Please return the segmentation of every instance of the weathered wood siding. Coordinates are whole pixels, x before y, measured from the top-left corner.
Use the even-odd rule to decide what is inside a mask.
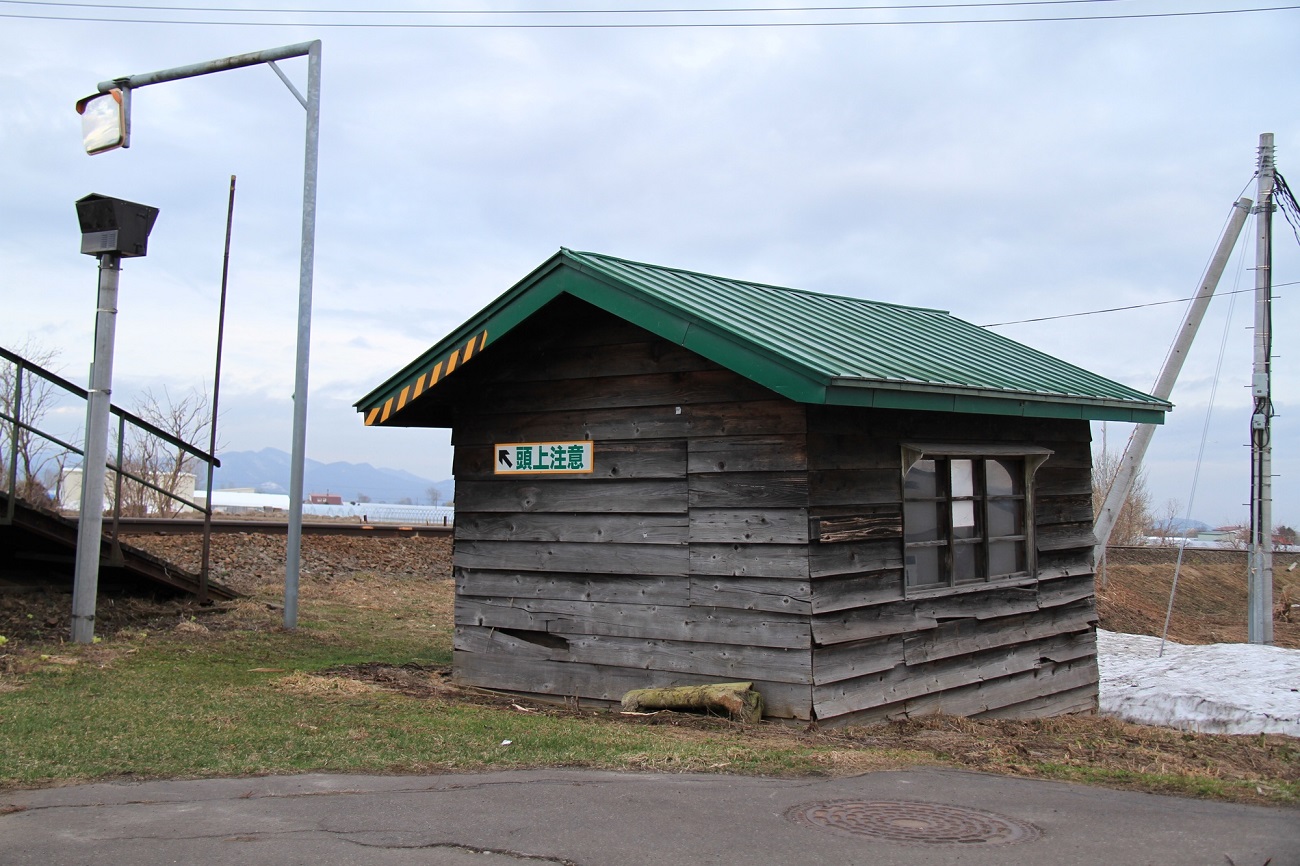
[[[457,509],[455,676],[465,684],[596,704],[617,702],[630,688],[751,679],[764,694],[770,716],[844,724],[940,711],[969,715],[1033,716],[1095,709],[1097,695],[1088,423],[1073,421],[806,406],[789,401],[674,344],[570,298],[550,305],[457,373],[453,401]],[[1035,474],[1033,516],[1038,580],[905,593],[901,447],[903,442],[1034,445],[1054,452]],[[589,476],[493,476],[494,443],[592,439],[595,471]]]
[[[813,701],[816,718],[837,723],[860,723],[935,712],[1014,717],[1092,711],[1096,709],[1095,606],[1093,593],[1090,434],[1088,422],[819,407],[809,407],[809,514],[820,540],[810,541]],[[953,589],[904,592],[901,444],[905,442],[964,444],[1030,444],[1054,451],[1035,474],[1034,517],[1037,563],[1041,582],[1022,585],[964,585]]]
[[[573,299],[560,299],[461,370],[454,431],[457,520],[455,532],[455,677],[468,684],[554,698],[609,704],[633,688],[750,679],[764,694],[770,715],[807,720],[811,711],[811,597],[807,566],[807,454],[804,408],[662,339]],[[593,440],[595,473],[587,476],[493,476],[494,442]]]

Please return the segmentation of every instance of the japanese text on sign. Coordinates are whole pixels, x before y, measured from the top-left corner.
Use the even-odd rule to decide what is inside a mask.
[[[507,443],[494,445],[495,456],[494,474],[587,474],[593,471],[593,443],[589,441],[570,441],[566,442],[526,443]]]

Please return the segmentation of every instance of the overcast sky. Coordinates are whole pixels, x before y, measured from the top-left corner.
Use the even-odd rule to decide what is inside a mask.
[[[491,29],[328,27],[324,24],[868,21],[1134,15],[1275,5],[1231,0],[1112,0],[983,8],[726,15],[556,16],[176,12],[6,2],[0,16],[104,17],[113,23],[0,17],[0,208],[0,346],[35,342],[58,351],[62,373],[83,383],[92,351],[95,261],[81,254],[73,201],[93,191],[160,207],[147,258],[126,260],[121,277],[114,401],[129,407],[144,388],[210,388],[229,176],[238,176],[220,436],[227,450],[290,448],[304,112],[270,68],[256,67],[136,90],[131,149],[85,157],[73,103],[104,80],[320,38],[323,42],[322,127],[308,457],[398,467],[438,480],[451,475],[446,432],[366,429],[350,405],[563,246],[756,281],[942,309],[980,325],[1144,304],[1144,309],[998,327],[999,332],[1134,387],[1151,389],[1186,305],[1199,279],[1236,197],[1253,196],[1258,134],[1276,133],[1279,170],[1300,180],[1299,9],[1222,15],[1014,23],[949,23],[775,28]],[[1147,460],[1156,510],[1187,506],[1222,344],[1223,362],[1192,516],[1214,524],[1247,518],[1252,295],[1216,299]],[[1295,454],[1300,352],[1290,350],[1300,322],[1289,284],[1300,280],[1300,245],[1279,214],[1275,238],[1275,520],[1300,522],[1300,461]],[[1222,293],[1253,288],[1253,220],[1221,285]],[[618,8],[628,1],[556,0],[533,8]],[[281,65],[305,92],[305,59]],[[501,0],[465,0],[454,8],[506,9]],[[1109,425],[1110,447],[1121,449],[1129,428]],[[124,23],[125,18],[205,21],[199,24]],[[302,8],[340,10],[350,6],[310,0]],[[393,0],[384,9],[421,7]]]

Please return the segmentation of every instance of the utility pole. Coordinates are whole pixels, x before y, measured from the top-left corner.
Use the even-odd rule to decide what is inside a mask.
[[[1251,418],[1251,533],[1248,582],[1248,642],[1254,644],[1273,644],[1272,601],[1273,565],[1272,559],[1271,428],[1272,407],[1271,400],[1271,226],[1274,205],[1274,137],[1272,133],[1260,134],[1259,144],[1256,237],[1256,265],[1253,374],[1252,379],[1253,412]]]

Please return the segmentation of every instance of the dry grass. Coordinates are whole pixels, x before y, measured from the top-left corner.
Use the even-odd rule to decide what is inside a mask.
[[[100,631],[110,637],[94,647],[63,647],[48,619],[66,616],[67,596],[0,597],[0,632],[12,638],[0,652],[0,696],[23,688],[57,702],[55,683],[98,671],[136,672],[146,654],[161,678],[184,665],[218,698],[196,716],[224,745],[185,744],[203,727],[188,726],[175,744],[161,739],[147,753],[178,755],[145,768],[137,755],[83,767],[86,749],[68,748],[66,768],[53,773],[28,766],[6,784],[112,777],[114,773],[214,775],[340,767],[352,771],[411,772],[556,765],[667,771],[851,774],[925,764],[1244,802],[1291,806],[1300,805],[1300,741],[1284,737],[1203,735],[1085,716],[1022,722],[933,717],[871,727],[825,730],[768,723],[749,727],[726,720],[673,713],[633,716],[539,703],[453,684],[449,666],[454,591],[446,542],[407,547],[386,559],[394,571],[355,571],[348,555],[318,553],[316,573],[305,575],[301,588],[302,628],[290,635],[280,627],[281,572],[263,565],[275,545],[254,541],[258,566],[240,580],[250,598],[206,608],[184,601],[117,599],[101,607]],[[1189,642],[1231,638],[1245,593],[1236,563],[1192,560],[1182,575],[1174,638]],[[1111,562],[1110,587],[1100,602],[1104,628],[1150,633],[1162,620],[1172,565],[1153,561]],[[329,742],[330,758],[279,755],[285,744],[297,738]],[[158,699],[142,695],[136,714],[147,713],[170,685],[141,678],[139,687],[160,688]],[[90,677],[85,690],[106,692],[117,678]],[[505,755],[496,749],[504,731],[519,739]],[[256,740],[262,728],[295,732],[274,736]],[[56,725],[32,719],[34,733]],[[1280,643],[1293,633],[1279,625]]]
[[[368,695],[377,690],[375,686],[355,679],[333,676],[321,676],[300,672],[295,673],[274,681],[272,685],[277,690],[296,695],[314,697],[340,697],[349,698]]]
[[[1130,724],[1106,717],[1073,716],[1029,721],[985,720],[935,716],[873,728],[848,730],[837,736],[863,746],[929,751],[971,769],[1035,776],[1070,777],[1111,776],[1119,780],[1130,776],[1139,788],[1146,779],[1181,779],[1196,785],[1214,782],[1243,786],[1244,799],[1271,799],[1271,792],[1289,787],[1293,795],[1300,794],[1300,745],[1295,739],[1278,735],[1258,736],[1231,736],[1195,734],[1166,728]],[[1251,786],[1270,789],[1251,792]]]
[[[1286,736],[1223,736],[1131,724],[1107,717],[1071,716],[1030,721],[982,720],[939,715],[867,727],[837,729],[801,728],[781,724],[743,725],[726,719],[671,712],[644,715],[609,712],[597,716],[605,723],[618,726],[657,729],[661,735],[684,746],[727,736],[730,760],[719,763],[717,755],[671,750],[622,757],[609,767],[680,772],[717,771],[754,762],[754,756],[765,751],[806,751],[821,773],[845,775],[926,764],[1025,777],[1083,781],[1136,790],[1208,797],[1242,802],[1300,806],[1300,742]],[[364,682],[411,697],[452,705],[491,707],[504,714],[526,714],[552,718],[593,718],[593,711],[568,705],[540,703],[492,692],[455,686],[447,666],[391,666],[370,664],[340,667],[324,673],[330,676]]]
[[[1169,637],[1177,642],[1193,644],[1246,642],[1247,613],[1246,552],[1187,549],[1179,574]],[[1109,552],[1105,587],[1098,586],[1098,604],[1102,628],[1123,633],[1161,635],[1173,579],[1177,550],[1170,548],[1114,548]],[[1280,615],[1274,620],[1275,645],[1300,649],[1300,621],[1291,621],[1290,599],[1300,602],[1300,569],[1288,573],[1287,566],[1300,560],[1300,553],[1276,553],[1274,560],[1274,601]]]

